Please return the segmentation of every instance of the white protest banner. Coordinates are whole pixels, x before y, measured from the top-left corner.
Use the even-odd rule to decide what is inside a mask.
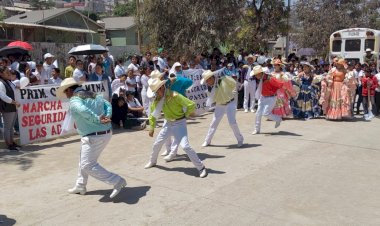
[[[196,103],[196,112],[195,110],[196,115],[200,115],[204,113],[208,110],[208,107],[206,107],[207,95],[207,86],[205,85],[201,85],[200,82],[202,78],[203,69],[190,69],[188,70],[184,70],[183,73],[184,77],[191,79],[193,81],[193,85],[187,90],[186,94],[187,98],[188,98]]]
[[[39,141],[60,137],[63,122],[66,116],[66,114],[69,108],[69,103],[67,98],[59,99],[56,96],[56,90],[60,87],[57,85],[40,85],[36,86],[30,86],[20,90],[16,90],[15,95],[15,99],[21,106],[17,109],[20,134],[21,145],[23,145]],[[88,82],[82,85],[84,88],[103,95],[105,99],[109,98],[109,91],[107,81],[98,81],[96,82]]]

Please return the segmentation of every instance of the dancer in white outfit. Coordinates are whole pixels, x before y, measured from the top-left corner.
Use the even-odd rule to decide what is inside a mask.
[[[243,69],[242,74],[244,81],[244,101],[243,105],[244,109],[244,112],[247,113],[249,108],[251,112],[255,112],[255,103],[256,99],[255,95],[256,89],[256,81],[254,77],[255,76],[251,76],[251,73],[254,66],[254,62],[255,58],[254,56],[250,54],[247,58],[248,65],[245,65]]]
[[[202,84],[206,83],[208,87],[212,87],[212,91],[209,95],[206,105],[210,106],[215,102],[215,107],[214,116],[211,123],[208,133],[202,146],[205,147],[210,145],[212,139],[220,122],[223,117],[225,113],[227,113],[227,117],[231,128],[237,140],[237,146],[242,148],[244,139],[239,130],[236,120],[236,105],[234,101],[236,86],[236,81],[229,76],[224,76],[224,68],[220,69],[220,70],[213,72],[209,70],[203,73],[201,82]]]

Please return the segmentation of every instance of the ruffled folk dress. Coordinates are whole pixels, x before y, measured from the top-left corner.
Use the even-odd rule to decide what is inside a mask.
[[[279,73],[273,72],[271,76],[283,82],[284,82],[284,86],[282,88],[278,89],[277,94],[276,104],[272,112],[273,114],[278,115],[282,117],[286,117],[292,114],[292,113],[289,100],[290,98],[296,96],[296,93],[293,87],[289,77],[284,73],[283,72]]]
[[[352,100],[351,96],[353,85],[355,82],[355,77],[346,78],[346,71],[340,71],[336,69],[332,69],[331,73],[328,73],[326,77],[322,82],[322,88],[321,97],[319,101],[326,116],[326,119],[333,120],[339,120],[345,118],[352,118],[351,106]]]

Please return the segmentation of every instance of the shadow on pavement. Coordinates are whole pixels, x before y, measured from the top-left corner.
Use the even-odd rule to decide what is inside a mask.
[[[142,186],[138,187],[127,187],[123,188],[120,192],[115,198],[112,199],[108,196],[112,193],[112,189],[102,190],[90,191],[85,194],[87,195],[100,195],[104,196],[98,201],[103,202],[123,203],[130,204],[137,204],[142,197],[146,196],[147,192],[152,188],[149,186]]]
[[[19,165],[21,170],[25,171],[26,170],[27,170],[33,166],[33,159],[38,157],[43,154],[33,152],[29,153],[27,153],[20,151],[22,152],[4,152],[0,153],[0,164],[4,164]]]
[[[202,160],[208,159],[219,158],[223,158],[226,156],[218,155],[212,155],[204,153],[197,153],[198,157]],[[171,160],[174,161],[190,161],[190,160],[186,154],[181,154],[183,155],[177,155],[175,159]]]
[[[164,166],[158,165],[155,166],[155,167],[162,170],[169,171],[181,172],[187,175],[193,176],[195,177],[199,177],[199,171],[194,168],[189,168],[179,167],[169,168]],[[214,170],[206,167],[207,169],[208,174],[225,174],[225,172],[223,171]]]
[[[68,140],[60,142],[59,139],[57,141],[59,142],[55,142],[51,144],[48,144],[43,142],[34,144],[30,144],[22,148],[23,151],[38,151],[51,148],[53,147],[55,148],[62,147],[67,144],[76,143],[78,143],[78,150],[80,146],[80,139],[72,139],[72,137],[69,137],[67,138],[71,140]],[[49,141],[48,139],[47,141]]]
[[[260,133],[264,135],[277,136],[302,136],[302,135],[286,131],[278,131],[280,132],[266,133]]]
[[[9,218],[5,215],[1,215],[0,213],[0,225],[3,226],[11,226],[16,224],[16,220]]]
[[[244,143],[244,145],[242,147],[238,148],[237,145],[238,144],[224,145],[216,145],[210,144],[209,147],[225,147],[226,149],[246,149],[256,147],[263,146],[260,144],[250,144]]]

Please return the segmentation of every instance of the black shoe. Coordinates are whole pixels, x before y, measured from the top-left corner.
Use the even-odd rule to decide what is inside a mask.
[[[14,151],[18,151],[20,150],[16,147],[17,146],[12,145],[8,146],[8,150]]]

